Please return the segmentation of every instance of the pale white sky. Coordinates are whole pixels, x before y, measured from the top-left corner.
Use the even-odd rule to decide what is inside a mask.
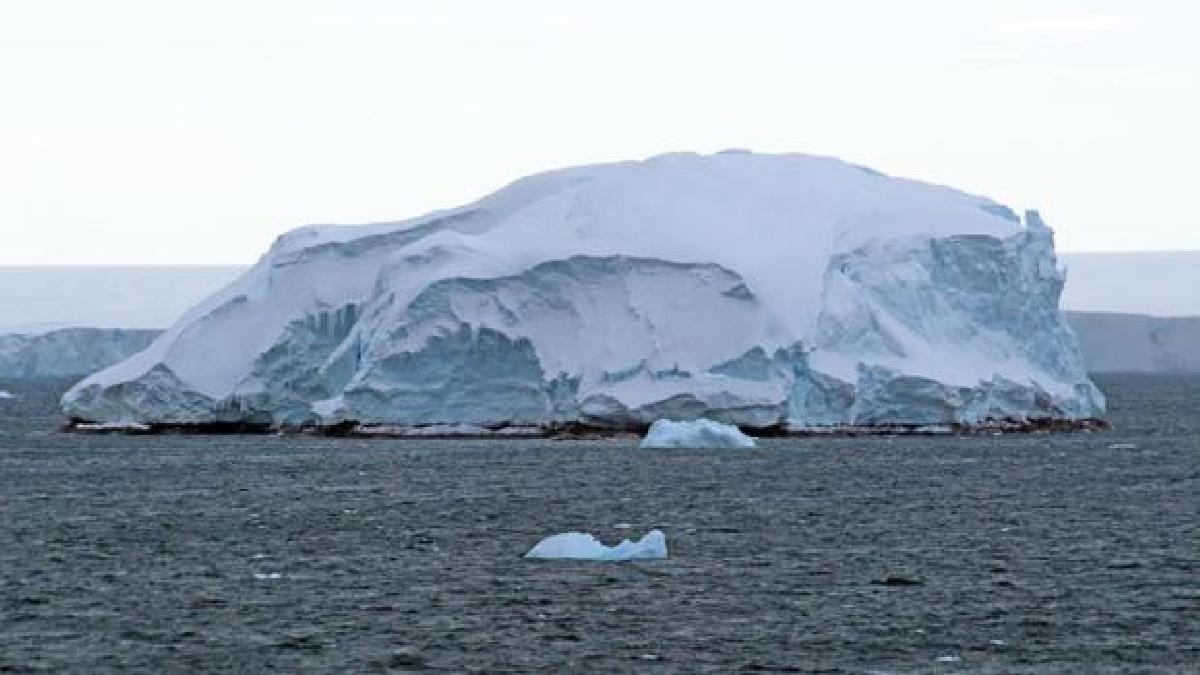
[[[993,197],[1016,208],[1040,207],[1066,250],[1200,249],[1200,209],[1196,205],[1200,107],[1200,2],[905,1],[505,0],[182,1],[0,0],[0,265],[59,263],[248,263],[279,233],[299,224],[397,219],[470,201],[524,174],[564,165],[640,157],[675,150],[713,151],[727,147],[835,155],[891,173],[939,182]]]

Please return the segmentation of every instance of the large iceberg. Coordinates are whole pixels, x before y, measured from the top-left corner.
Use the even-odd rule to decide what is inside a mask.
[[[1022,221],[1006,206],[952,189],[887,175],[832,158],[728,152],[714,155],[670,154],[637,161],[562,169],[528,177],[467,206],[399,222],[355,226],[310,226],[288,232],[244,275],[188,312],[146,350],[81,382],[64,395],[65,412],[80,422],[135,421],[153,425],[353,428],[434,426],[643,429],[655,420],[706,418],[747,428],[790,430],[942,424],[980,425],[995,421],[1077,421],[1102,416],[1104,400],[1085,373],[1076,339],[1058,311],[1065,273],[1055,259],[1052,232],[1033,211]]]
[[[1079,337],[1085,364],[1090,372],[1157,372],[1200,373],[1200,316],[1169,317],[1101,312],[1066,312],[1066,319]]]
[[[685,421],[663,420],[654,421],[640,444],[640,448],[755,448],[754,440],[742,432],[735,426],[704,419]]]

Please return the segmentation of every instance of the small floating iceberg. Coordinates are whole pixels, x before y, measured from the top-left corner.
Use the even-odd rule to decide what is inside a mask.
[[[15,397],[13,394],[5,390],[0,390],[0,400],[7,399],[14,399]]]
[[[654,422],[640,445],[641,448],[752,448],[756,445],[753,439],[740,431],[736,426],[725,424],[702,418],[694,421],[674,421],[661,419]]]
[[[658,529],[648,532],[641,540],[634,542],[626,539],[614,546],[606,546],[590,534],[575,532],[562,533],[545,538],[530,550],[524,557],[539,559],[562,559],[608,561],[663,559],[667,557],[667,548],[665,534]]]

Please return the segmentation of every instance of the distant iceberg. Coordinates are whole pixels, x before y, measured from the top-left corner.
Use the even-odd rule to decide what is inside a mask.
[[[608,561],[616,561],[650,559],[662,559],[667,557],[667,545],[664,533],[656,529],[647,533],[643,538],[636,542],[626,539],[614,546],[606,546],[590,534],[575,532],[562,533],[545,538],[530,550],[524,557],[538,559],[562,559]]]
[[[653,423],[639,446],[644,448],[755,448],[755,441],[734,426],[705,419],[690,421],[674,421],[662,419]]]
[[[12,399],[16,397],[13,394],[5,390],[0,390],[0,400],[5,399]]]

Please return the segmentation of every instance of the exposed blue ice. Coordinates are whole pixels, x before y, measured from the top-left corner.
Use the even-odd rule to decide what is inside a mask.
[[[662,419],[652,424],[647,434],[640,444],[641,448],[752,448],[756,446],[753,439],[740,431],[736,426],[721,423],[706,419],[701,419],[690,421],[674,421]]]
[[[608,561],[617,561],[647,559],[661,559],[667,557],[667,545],[664,533],[657,529],[649,532],[636,543],[626,539],[614,546],[606,546],[590,534],[575,532],[562,533],[545,538],[530,550],[524,557],[538,559],[562,559]]]

